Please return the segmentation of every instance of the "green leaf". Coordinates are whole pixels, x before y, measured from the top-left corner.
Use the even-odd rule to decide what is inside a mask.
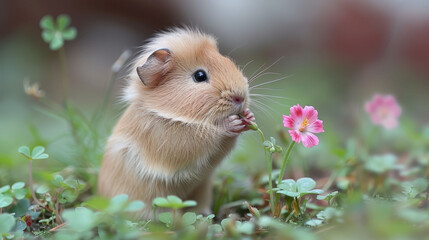
[[[62,32],[62,35],[65,40],[71,40],[75,39],[76,35],[77,35],[77,31],[76,28],[72,27],[71,27],[67,29]]]
[[[6,185],[0,188],[0,193],[3,193],[10,190],[10,185]]]
[[[17,220],[14,227],[13,226],[12,232],[16,232],[23,231],[27,228],[27,226],[25,222],[21,220]]]
[[[313,227],[317,227],[322,225],[323,223],[323,221],[319,219],[312,219],[310,220],[306,222],[305,221],[305,225]]]
[[[34,147],[31,154],[32,158],[34,158],[40,156],[45,150],[46,149],[42,146],[37,146],[35,147]]]
[[[43,29],[55,30],[55,28],[54,21],[51,15],[47,15],[43,17],[40,21],[40,27]]]
[[[85,202],[88,207],[98,210],[102,210],[101,211],[105,209],[109,206],[110,202],[110,200],[106,198],[96,196],[89,199],[89,200]]]
[[[42,32],[42,39],[47,43],[51,42],[54,37],[55,33],[55,31],[49,30],[45,30],[43,31]]]
[[[253,233],[255,225],[251,222],[241,222],[237,221],[236,223],[237,231],[244,234],[248,234],[249,235]]]
[[[333,191],[335,192],[332,192],[324,196],[320,195],[317,196],[317,199],[320,200],[325,200],[329,202],[329,201],[339,193],[338,191]]]
[[[125,211],[129,211],[129,212],[142,210],[144,207],[144,203],[141,201],[133,201],[123,210]]]
[[[57,17],[57,28],[61,31],[65,29],[70,23],[70,17],[68,15],[62,14]]]
[[[15,219],[12,214],[0,214],[0,234],[4,234],[7,233],[11,231],[15,224]]]
[[[193,212],[186,212],[182,217],[182,224],[185,226],[191,225],[195,223],[196,221],[196,214]]]
[[[72,178],[69,178],[65,180],[62,185],[66,185],[64,186],[69,187],[75,189],[77,188],[78,184],[77,180]]]
[[[88,209],[84,207],[78,207],[75,209],[65,210],[63,214],[63,218],[66,220],[67,224],[71,229],[76,231],[79,232],[83,232],[88,231],[95,227],[96,221],[96,214],[89,209]]]
[[[370,157],[364,166],[366,170],[367,170],[374,173],[379,174],[395,169],[396,162],[397,158],[395,155],[391,154],[385,154],[383,155],[379,155]]]
[[[60,175],[56,175],[52,181],[53,185],[58,186],[56,187],[60,187],[62,186],[61,184],[64,180],[64,178]]]
[[[49,189],[46,185],[42,185],[40,186],[36,189],[36,193],[43,195],[44,194],[48,192],[49,190]]]
[[[48,154],[44,153],[45,149],[43,146],[36,146],[32,151],[32,159],[45,159],[49,157]]]
[[[30,150],[28,146],[21,146],[18,150],[18,152],[25,156],[26,158],[31,159],[31,155]]]
[[[60,49],[63,45],[63,39],[61,35],[57,31],[54,36],[54,37],[50,43],[50,49],[52,50],[56,50]]]
[[[171,212],[163,212],[165,213],[160,213],[158,217],[160,222],[167,224],[167,226],[171,226],[173,222],[172,212],[171,214]]]
[[[113,212],[117,212],[125,208],[126,205],[128,201],[128,197],[126,194],[122,194],[116,196],[111,199],[109,206],[107,209],[108,211]]]
[[[285,190],[281,190],[279,191],[276,192],[282,194],[289,196],[290,197],[296,197],[300,196],[300,194],[296,192],[293,192]]]
[[[27,212],[29,207],[30,207],[30,202],[29,200],[24,198],[25,199],[22,199],[18,200],[16,204],[9,208],[8,211],[10,213],[15,213],[15,217],[20,217],[24,216]]]
[[[13,201],[13,198],[8,196],[1,196],[0,199],[0,208],[6,207],[10,205]]]
[[[296,192],[297,190],[297,186],[296,182],[292,179],[284,179],[286,180],[282,180],[281,184],[278,185],[278,188],[292,192]]]
[[[27,194],[27,189],[15,189],[17,190],[13,190],[13,194],[15,198],[19,200],[25,198],[25,197]]]
[[[21,189],[25,186],[25,183],[23,182],[17,182],[12,185],[12,190]]]
[[[213,224],[208,226],[208,230],[213,233],[217,233],[222,232],[222,227],[218,224]]]
[[[160,197],[158,197],[154,199],[152,203],[153,205],[161,207],[169,207],[169,203],[167,199]]]
[[[68,202],[70,203],[75,201],[77,197],[77,194],[72,190],[68,189],[66,190],[61,194],[64,199]]]
[[[197,202],[193,200],[188,200],[184,202],[183,201],[183,205],[186,207],[190,207],[198,205],[197,204]]]
[[[169,203],[176,204],[181,204],[182,202],[182,200],[178,197],[173,195],[169,195],[168,197],[167,195],[167,199]]]
[[[316,187],[316,183],[313,179],[309,178],[301,178],[297,180],[296,185],[297,183],[297,188],[298,192],[310,191]]]

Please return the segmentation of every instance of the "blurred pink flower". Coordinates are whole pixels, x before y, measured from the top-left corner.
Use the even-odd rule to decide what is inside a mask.
[[[366,102],[365,109],[369,114],[373,123],[377,125],[381,125],[387,129],[395,128],[398,124],[398,120],[402,110],[401,109],[393,95],[387,95],[383,96],[379,94],[375,94],[370,102]]]
[[[311,147],[315,146],[319,144],[319,140],[317,136],[312,133],[317,133],[324,132],[323,127],[323,122],[317,119],[318,117],[318,112],[311,106],[305,106],[304,109],[298,104],[290,108],[290,116],[283,115],[284,121],[283,119],[284,126],[290,128],[289,133],[294,141],[298,143],[302,141],[304,147]]]

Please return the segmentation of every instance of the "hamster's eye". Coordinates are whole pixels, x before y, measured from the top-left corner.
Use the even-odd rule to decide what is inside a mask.
[[[207,73],[203,70],[200,69],[195,72],[194,71],[193,77],[195,82],[203,82],[208,80],[208,78]]]

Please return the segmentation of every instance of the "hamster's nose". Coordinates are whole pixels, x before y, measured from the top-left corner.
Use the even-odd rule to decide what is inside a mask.
[[[235,95],[235,96],[232,97],[233,101],[238,105],[242,103],[244,99],[243,97]]]

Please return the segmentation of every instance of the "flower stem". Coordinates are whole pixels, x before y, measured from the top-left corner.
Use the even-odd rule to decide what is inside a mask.
[[[291,151],[294,146],[296,142],[295,141],[291,141],[291,143],[290,143],[285,156],[281,170],[278,180],[277,185],[281,184],[281,183],[283,179],[284,174],[286,167],[286,166],[288,162]]]
[[[33,188],[33,184],[32,169],[32,164],[33,160],[30,160],[29,169],[29,180],[30,190],[34,201],[41,206],[43,206],[43,205],[36,197],[36,195]]]
[[[272,155],[271,153],[267,153],[267,151],[264,146],[264,153],[266,161],[268,174],[269,189],[270,199],[271,210],[273,215],[274,215],[275,208],[276,206],[276,202],[274,198],[273,188],[272,183]],[[262,131],[258,128],[257,130],[259,133],[263,144],[265,142],[265,138]],[[268,156],[269,154],[269,158]]]

